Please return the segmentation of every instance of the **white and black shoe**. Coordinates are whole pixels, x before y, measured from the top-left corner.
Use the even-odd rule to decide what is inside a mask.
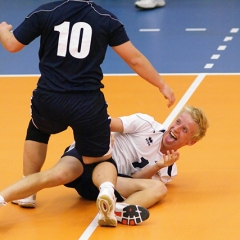
[[[138,224],[148,219],[150,214],[149,215],[149,211],[145,208],[137,205],[131,205],[123,203],[116,203],[115,212],[116,217],[118,222],[119,222],[125,225],[129,225],[133,226]]]

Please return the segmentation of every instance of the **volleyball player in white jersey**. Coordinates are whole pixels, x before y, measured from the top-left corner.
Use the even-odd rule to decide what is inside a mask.
[[[160,146],[162,141],[163,135],[166,130],[164,126],[154,120],[154,118],[146,114],[137,113],[129,116],[121,117],[118,119],[114,119],[111,121],[117,121],[116,125],[120,126],[119,132],[114,132],[113,136],[115,140],[114,145],[113,158],[116,162],[120,173],[132,176],[138,172],[149,167],[154,164],[164,157],[160,150]],[[172,180],[177,174],[177,168],[175,163],[167,167],[162,168],[151,177],[156,178],[157,175],[160,180],[166,183]],[[179,154],[177,151],[173,153],[174,159],[178,160]],[[118,121],[121,120],[121,123]]]

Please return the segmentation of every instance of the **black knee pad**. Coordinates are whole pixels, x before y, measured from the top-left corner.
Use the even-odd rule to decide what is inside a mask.
[[[48,144],[49,138],[50,138],[50,134],[45,133],[36,128],[32,121],[33,120],[30,120],[27,131],[26,138],[25,140],[30,140],[43,143]]]

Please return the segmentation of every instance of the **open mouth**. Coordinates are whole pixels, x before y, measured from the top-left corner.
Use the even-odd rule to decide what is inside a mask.
[[[175,139],[176,140],[177,140],[177,136],[171,131],[170,132],[171,137]]]

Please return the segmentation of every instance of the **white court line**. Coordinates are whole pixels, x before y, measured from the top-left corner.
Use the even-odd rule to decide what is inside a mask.
[[[201,82],[202,82],[206,75],[207,74],[199,74],[197,78],[196,78],[192,84],[181,99],[174,109],[164,122],[163,125],[167,128],[175,118],[179,112],[184,106],[194,92],[197,88]]]
[[[168,117],[163,124],[167,128],[174,119],[189,99],[199,85],[202,81],[206,75],[207,74],[199,74],[192,84],[186,92],[182,98],[171,113]],[[84,240],[89,239],[91,235],[97,227],[98,225],[98,215],[96,215],[96,216],[94,219],[83,233],[80,237],[79,240]]]
[[[220,55],[221,54],[213,54],[211,58],[212,59],[219,59]]]
[[[210,69],[215,65],[211,63],[209,63],[205,65],[204,68],[209,69]]]
[[[225,37],[223,41],[226,42],[226,41],[230,41],[234,38],[232,36],[229,36]]]
[[[185,31],[205,31],[208,29],[204,28],[186,28]]]
[[[96,216],[84,232],[80,237],[79,240],[85,240],[89,239],[89,238],[92,234],[98,225],[98,215],[96,215]]]
[[[220,45],[217,50],[222,51],[226,49],[228,47],[225,45]]]
[[[40,74],[0,74],[0,78],[3,77],[40,77]],[[191,73],[158,73],[162,76],[186,76],[193,76],[198,75],[201,73],[193,72]],[[123,73],[119,74],[111,73],[102,74],[105,76],[139,76],[138,74],[134,73]],[[240,75],[240,72],[214,72],[216,73],[212,72],[214,73],[207,73],[207,75]]]
[[[231,33],[237,33],[239,30],[239,28],[232,28],[230,32]]]
[[[138,31],[143,32],[158,32],[161,30],[159,29],[141,29]]]

